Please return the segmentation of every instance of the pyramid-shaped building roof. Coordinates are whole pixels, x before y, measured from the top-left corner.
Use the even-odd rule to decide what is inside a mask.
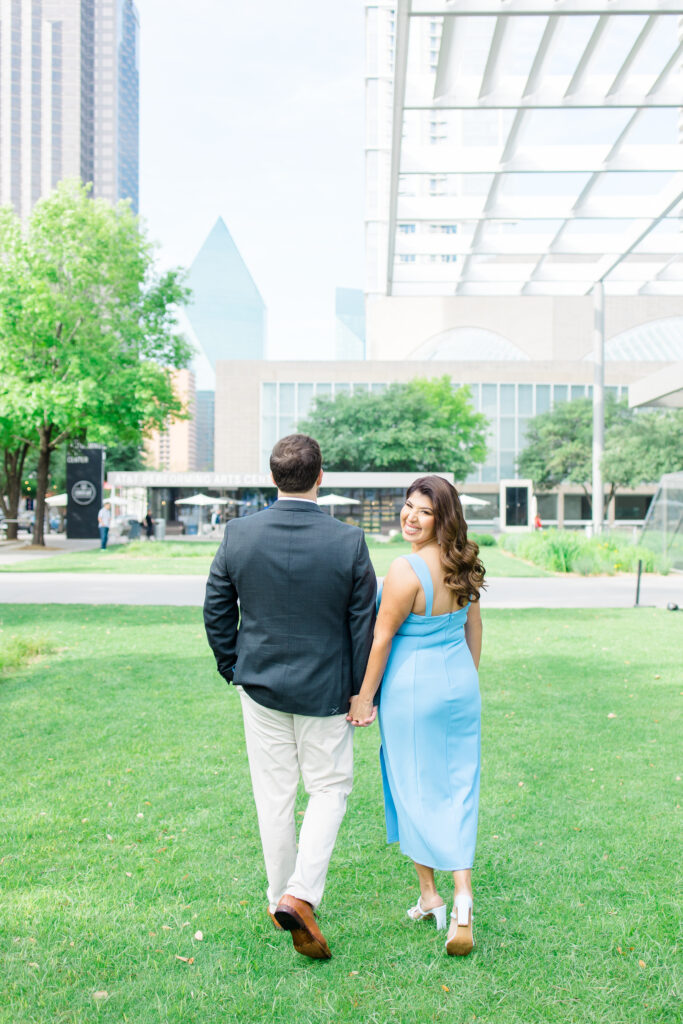
[[[262,297],[223,219],[219,217],[210,232],[190,268],[188,283],[193,295],[185,310],[198,340],[211,365],[215,370],[216,360],[264,359],[266,324],[266,308]]]

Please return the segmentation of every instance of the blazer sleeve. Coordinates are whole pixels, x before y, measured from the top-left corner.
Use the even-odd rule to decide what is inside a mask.
[[[226,681],[232,682],[235,664],[239,617],[238,598],[237,591],[227,569],[227,547],[230,529],[226,528],[224,538],[212,563],[206,586],[204,609],[204,622],[208,640],[216,659],[218,671]]]
[[[372,644],[376,613],[377,579],[371,561],[364,534],[361,532],[354,565],[353,586],[348,611],[348,621],[351,640],[353,675],[353,695],[359,692],[364,676]]]

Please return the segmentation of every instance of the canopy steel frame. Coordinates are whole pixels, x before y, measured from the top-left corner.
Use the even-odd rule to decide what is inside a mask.
[[[682,108],[683,29],[681,0],[498,0],[396,0],[389,200],[383,224],[388,225],[386,294],[517,295],[594,294],[594,356],[593,529],[602,530],[604,510],[600,467],[604,438],[604,399],[605,293],[683,294],[683,150],[677,140],[644,141],[633,138],[653,112]],[[499,114],[497,144],[473,147],[415,144],[410,135],[418,119],[430,116],[435,125],[476,112]],[[558,118],[605,110],[620,120],[598,140],[557,145],[543,138],[535,145],[527,141],[531,116],[547,116],[556,110]],[[413,27],[431,18],[430,50],[437,44],[435,20],[441,23],[438,61],[429,74],[415,72]],[[558,41],[576,17],[585,19],[573,66],[552,67]],[[506,64],[514,20],[532,17],[547,19],[524,36],[528,49],[512,68]],[[492,19],[478,36],[489,43],[480,65],[467,58],[466,31],[474,31],[468,19]],[[514,183],[532,174],[545,176],[545,193],[531,194]],[[632,19],[624,33],[612,31],[620,18]],[[674,30],[662,42],[662,19],[668,19]],[[607,69],[599,63],[606,47],[611,49]]]

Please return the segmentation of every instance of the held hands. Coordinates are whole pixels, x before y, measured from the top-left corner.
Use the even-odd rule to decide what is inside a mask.
[[[373,704],[372,700],[363,698],[359,695],[351,696],[349,713],[347,715],[347,719],[353,726],[360,727],[370,726],[375,720],[377,713],[377,708]]]

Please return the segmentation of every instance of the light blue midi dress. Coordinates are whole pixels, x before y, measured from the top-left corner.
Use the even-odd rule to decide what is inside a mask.
[[[423,587],[426,604],[425,616],[410,613],[395,634],[381,687],[378,716],[382,741],[380,753],[388,843],[399,842],[402,852],[419,864],[446,871],[472,868],[475,853],[479,798],[481,702],[478,675],[463,633],[469,605],[452,613],[433,616],[433,585],[428,565],[417,553],[405,556]]]

